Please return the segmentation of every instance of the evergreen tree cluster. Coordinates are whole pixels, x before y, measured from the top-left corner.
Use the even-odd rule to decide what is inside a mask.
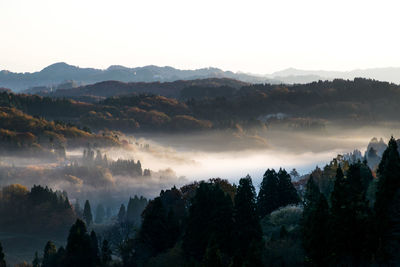
[[[312,176],[308,179],[304,201],[303,224],[303,244],[307,256],[307,260],[311,265],[318,266],[336,265],[347,266],[385,265],[394,266],[400,264],[400,258],[398,254],[400,250],[399,234],[400,224],[399,206],[400,186],[400,159],[396,142],[393,138],[389,141],[388,147],[383,154],[377,173],[377,185],[374,202],[371,203],[367,196],[368,192],[373,188],[373,176],[366,162],[357,162],[349,165],[347,171],[343,172],[342,167],[337,168],[333,191],[328,199],[321,193]]]
[[[261,218],[269,214],[280,207],[286,206],[292,204],[297,204],[300,202],[300,198],[296,190],[291,181],[291,176],[284,169],[280,169],[277,174],[273,169],[268,169],[265,173],[262,181],[259,193],[257,197],[257,206],[259,215]]]
[[[102,155],[100,150],[93,151],[90,147],[83,151],[82,161],[83,165],[88,167],[93,166],[101,166],[110,170],[113,175],[127,175],[137,177],[135,176],[140,176],[144,175],[141,164],[140,160],[137,161],[133,160],[129,160],[119,159],[115,161],[108,159],[106,154]],[[149,170],[146,170],[146,175],[144,176],[149,176]]]
[[[69,202],[68,195],[64,192],[56,191],[39,185],[35,185],[29,190],[25,187],[18,184],[2,187],[0,194],[0,226],[3,231],[19,231],[23,230],[24,233],[32,233],[43,234],[47,233],[56,234],[61,234],[68,229],[75,219],[75,214]]]
[[[82,220],[77,219],[70,229],[67,241],[67,244],[65,248],[61,246],[57,249],[56,245],[52,241],[48,241],[45,246],[43,253],[43,257],[41,259],[36,252],[32,264],[33,266],[48,267],[85,267],[110,266],[112,258],[112,252],[106,239],[100,245],[96,233],[92,230],[89,234],[85,224]]]

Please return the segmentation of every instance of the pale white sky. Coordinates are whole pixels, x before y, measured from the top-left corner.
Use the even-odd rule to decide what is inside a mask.
[[[22,72],[39,70],[50,64],[61,61],[82,67],[106,68],[110,65],[121,65],[133,67],[153,64],[163,66],[168,65],[179,68],[190,69],[213,66],[228,70],[258,73],[268,73],[289,67],[307,69],[348,70],[358,68],[400,66],[400,1],[307,0],[274,0],[270,1],[240,0],[158,0],[106,0],[0,0],[0,69]]]

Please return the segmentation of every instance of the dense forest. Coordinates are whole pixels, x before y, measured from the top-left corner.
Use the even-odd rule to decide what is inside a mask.
[[[92,93],[97,97],[96,93],[104,90],[111,94],[108,98],[87,102],[55,97],[18,94],[4,92],[0,94],[0,103],[2,107],[14,108],[29,115],[56,122],[62,121],[87,131],[108,129],[129,132],[174,132],[216,129],[235,129],[239,126],[246,129],[261,127],[273,127],[277,125],[288,125],[293,129],[322,129],[329,123],[344,125],[374,125],[384,122],[398,122],[398,102],[400,98],[400,86],[385,82],[358,78],[353,80],[337,80],[290,86],[262,84],[235,86],[226,85],[216,86],[212,83],[177,87],[180,91],[180,95],[173,99],[162,95],[162,93],[150,94],[151,90],[141,90],[134,94],[118,95],[118,88],[126,85],[101,83],[92,87],[101,86],[101,90],[94,89],[87,93],[76,93],[76,95],[88,97]],[[64,89],[74,97],[74,89]],[[87,90],[79,87],[75,90]],[[6,130],[7,125],[0,125]],[[11,112],[5,109],[5,113]]]
[[[5,107],[0,107],[0,140],[1,154],[5,155],[9,155],[23,151],[24,153],[28,152],[33,155],[65,157],[65,151],[66,147],[72,148],[84,146],[89,143],[100,147],[105,146],[120,146],[119,138],[110,132],[101,134],[94,134],[86,127],[80,128],[70,123],[64,123],[60,121],[49,121],[40,117],[33,117],[15,108]]]
[[[368,165],[367,156],[359,158],[359,152],[338,156],[322,169],[317,168],[297,184],[291,181],[294,171],[268,169],[265,173],[257,193],[250,176],[243,177],[237,185],[218,179],[190,183],[184,186],[161,191],[159,196],[149,201],[142,197],[130,198],[126,209],[123,203],[117,214],[113,215],[99,202],[94,217],[89,200],[81,209],[78,202],[74,205],[70,204],[66,193],[54,192],[50,189],[35,185],[30,191],[21,186],[15,185],[2,188],[1,198],[10,203],[1,207],[2,216],[9,226],[22,227],[8,221],[25,223],[24,216],[35,214],[37,220],[42,220],[55,226],[49,218],[63,216],[69,217],[64,223],[76,220],[70,229],[65,245],[57,247],[52,241],[43,244],[44,250],[32,256],[32,266],[329,266],[333,265],[348,266],[397,266],[400,262],[397,251],[400,247],[398,240],[399,215],[398,210],[398,193],[400,189],[400,160],[398,142],[393,137],[383,151],[379,151],[383,143],[375,139],[370,145],[380,156],[380,163],[372,169]],[[18,213],[7,211],[17,205],[21,206]],[[86,151],[84,156],[92,158],[92,152]],[[0,252],[0,262],[8,259]],[[38,222],[30,226],[43,224]]]

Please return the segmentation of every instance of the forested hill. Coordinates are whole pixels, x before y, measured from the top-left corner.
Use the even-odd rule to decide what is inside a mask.
[[[91,103],[80,102],[64,98],[55,98],[11,93],[7,92],[0,93],[0,106],[13,107],[33,116],[39,116],[52,120],[59,120],[70,122],[96,130],[105,128],[130,132],[141,131],[178,131],[208,129],[218,129],[235,128],[238,124],[245,128],[256,126],[280,124],[287,124],[295,128],[308,128],[323,127],[328,122],[333,122],[363,125],[374,125],[381,122],[399,122],[400,103],[400,86],[388,83],[365,79],[354,79],[353,81],[345,80],[323,81],[302,85],[295,85],[291,86],[262,84],[237,87],[226,86],[212,87],[203,85],[184,87],[181,92],[181,97],[177,99],[154,94],[133,94],[111,97]],[[100,92],[114,92],[114,87],[107,87],[106,82]],[[175,90],[173,86],[169,87]]]
[[[84,96],[99,97],[108,97],[131,94],[135,93],[139,94],[143,93],[160,95],[168,97],[177,98],[179,97],[183,89],[189,87],[212,88],[227,87],[237,89],[251,84],[228,78],[210,78],[208,79],[182,80],[171,82],[152,82],[148,83],[142,82],[134,82],[128,83],[117,81],[106,81],[84,86],[73,88],[63,89],[59,89],[53,92],[49,91],[49,88],[39,93],[40,95],[54,97],[80,97]]]

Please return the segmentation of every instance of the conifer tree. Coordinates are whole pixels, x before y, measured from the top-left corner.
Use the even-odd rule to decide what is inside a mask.
[[[156,197],[154,200],[150,201],[143,213],[143,221],[142,226],[139,233],[139,237],[140,241],[148,247],[151,253],[155,255],[166,250],[166,249],[171,247],[175,243],[172,243],[169,237],[169,229],[167,219],[167,212],[163,205],[160,197]],[[175,242],[175,240],[172,241]]]
[[[394,258],[399,257],[398,252],[400,249],[398,230],[400,226],[400,215],[398,211],[399,209],[400,197],[400,157],[398,151],[398,147],[395,139],[392,137],[389,142],[387,149],[383,153],[381,162],[379,164],[377,172],[378,178],[378,186],[376,195],[376,199],[374,207],[375,215],[374,224],[375,226],[373,230],[376,234],[375,241],[377,249],[376,250],[376,255],[379,261],[386,263],[390,263]]]
[[[303,244],[307,257],[307,262],[312,265],[317,266],[326,266],[329,258],[329,251],[327,250],[329,242],[328,243],[329,217],[329,208],[326,200],[323,194],[321,194],[311,175],[307,183],[304,204],[303,220],[302,224],[303,240]]]
[[[56,259],[57,249],[55,245],[52,241],[48,241],[45,246],[44,250],[42,263],[42,267],[54,267],[56,264]]]
[[[90,234],[91,249],[92,253],[92,258],[95,262],[97,266],[100,262],[100,258],[99,251],[98,241],[96,233],[92,230]]]
[[[304,197],[303,203],[304,207],[304,212],[306,213],[309,211],[307,210],[312,210],[314,204],[318,202],[319,198],[320,191],[317,184],[316,184],[312,175],[311,174],[307,182]]]
[[[84,207],[83,216],[84,221],[85,221],[87,226],[90,226],[92,224],[93,220],[93,218],[90,205],[89,200],[86,200]]]
[[[338,168],[334,187],[331,197],[331,235],[331,250],[335,264],[355,265],[359,265],[362,257],[365,255],[366,239],[365,241],[366,231],[366,226],[368,218],[368,205],[365,197],[366,189],[363,183],[362,172],[362,164],[360,162],[350,165],[345,179],[341,168]]]
[[[278,180],[276,172],[273,170],[268,169],[265,173],[262,181],[259,193],[257,199],[257,208],[260,218],[262,218],[266,215],[279,208],[280,203],[279,198],[279,191]]]
[[[290,204],[298,204],[300,201],[297,191],[291,181],[291,176],[284,169],[280,169],[277,175],[279,180],[278,179],[279,198],[280,206],[286,206]]]
[[[304,218],[303,234],[304,232],[303,242],[308,259],[307,261],[313,265],[318,266],[326,266],[329,261],[329,242],[328,236],[329,226],[329,208],[326,199],[323,194],[319,194],[319,200],[307,214],[309,215]]]
[[[34,258],[32,262],[32,267],[40,267],[41,265],[40,259],[39,258],[38,253],[36,250]]]
[[[65,258],[64,266],[69,267],[91,267],[96,265],[96,259],[93,258],[92,247],[90,236],[88,235],[85,223],[81,220],[77,219],[74,225],[71,227],[67,241],[66,251]]]
[[[258,261],[253,264],[262,266],[260,250],[254,250],[250,245],[255,244],[261,248],[263,244],[262,237],[262,232],[256,208],[256,196],[255,189],[252,183],[251,177],[248,175],[244,178],[240,179],[235,197],[234,214],[236,245],[237,252],[235,253],[234,266],[241,266],[248,261]]]
[[[137,196],[134,197],[136,198],[130,198],[128,204],[126,212],[126,217],[128,222],[130,223],[134,223],[137,218],[136,217],[136,212],[138,200]]]
[[[222,254],[228,256],[232,256],[233,245],[231,241],[233,230],[233,210],[231,197],[223,192],[217,183],[215,184],[202,182],[197,189],[194,197],[191,201],[187,223],[186,231],[183,237],[183,242],[182,247],[186,257],[201,262],[204,256],[208,245],[213,237],[216,244]]]
[[[346,217],[348,212],[347,209],[348,203],[347,188],[346,183],[342,169],[339,167],[337,170],[336,177],[334,185],[334,189],[331,195],[331,209],[332,219],[331,223],[332,231],[331,236],[332,238],[331,249],[336,257],[341,257],[343,252],[345,252],[346,248],[343,242],[344,242],[348,233],[347,223],[347,219]],[[346,227],[343,230],[342,227]]]

